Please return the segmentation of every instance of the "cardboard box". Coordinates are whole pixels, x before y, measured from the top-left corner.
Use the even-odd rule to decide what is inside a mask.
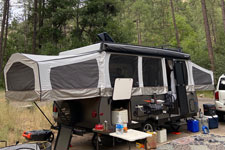
[[[152,149],[156,149],[157,147],[157,133],[155,132],[146,132],[148,133],[152,135],[152,136],[147,138],[147,148],[148,150]]]

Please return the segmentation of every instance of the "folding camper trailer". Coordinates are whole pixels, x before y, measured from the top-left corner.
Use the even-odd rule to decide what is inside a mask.
[[[46,56],[17,53],[12,55],[5,66],[4,71],[6,90],[6,99],[14,101],[55,101],[53,110],[55,120],[60,124],[67,124],[87,130],[91,129],[98,123],[102,123],[106,120],[110,126],[113,124],[113,111],[125,111],[129,127],[135,124],[139,124],[144,129],[158,127],[167,122],[176,122],[183,118],[191,117],[196,115],[198,111],[198,102],[196,94],[196,90],[213,90],[214,86],[213,73],[195,64],[190,61],[190,55],[177,51],[166,49],[120,44],[103,42],[84,47],[62,52],[57,56]],[[114,88],[116,79],[132,79],[130,98],[117,100],[113,98]],[[120,84],[126,86],[125,84]]]

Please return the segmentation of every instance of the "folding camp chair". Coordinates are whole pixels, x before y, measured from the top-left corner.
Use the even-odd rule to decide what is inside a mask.
[[[68,150],[69,148],[69,147],[71,140],[73,131],[73,127],[62,125],[60,125],[57,136],[54,148],[54,150]]]

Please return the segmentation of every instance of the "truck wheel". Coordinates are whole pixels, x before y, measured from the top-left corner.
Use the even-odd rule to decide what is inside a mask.
[[[154,122],[150,121],[146,121],[143,125],[142,131],[143,130],[144,132],[148,132],[146,131],[151,132],[152,132],[156,130],[156,126]]]
[[[218,116],[219,121],[222,121],[220,122],[224,121],[224,114],[222,112],[216,111],[216,113]]]

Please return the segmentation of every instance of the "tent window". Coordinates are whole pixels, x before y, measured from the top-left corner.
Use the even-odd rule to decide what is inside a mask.
[[[151,58],[143,57],[143,61],[142,65],[143,69],[143,82],[145,87],[151,86],[149,87],[156,86],[163,86],[163,79],[162,68],[162,64],[161,59],[155,58]]]
[[[195,85],[205,85],[212,84],[212,82],[211,75],[195,67],[193,67],[193,76]]]
[[[138,79],[138,58],[137,56],[121,55],[115,54],[111,54],[109,62],[109,70],[110,76],[111,86],[114,87],[115,79],[118,78],[133,78],[133,85],[134,87],[138,87],[139,86]]]
[[[33,69],[28,66],[23,64],[19,62],[16,62],[11,66],[6,75],[7,81],[7,86],[9,91],[21,91],[34,90],[35,87],[34,75]]]
[[[73,64],[56,67],[51,69],[50,76],[51,84],[53,89],[62,89],[87,88],[96,88],[98,85],[99,76],[99,72],[98,67],[97,60],[91,60],[83,62]]]

